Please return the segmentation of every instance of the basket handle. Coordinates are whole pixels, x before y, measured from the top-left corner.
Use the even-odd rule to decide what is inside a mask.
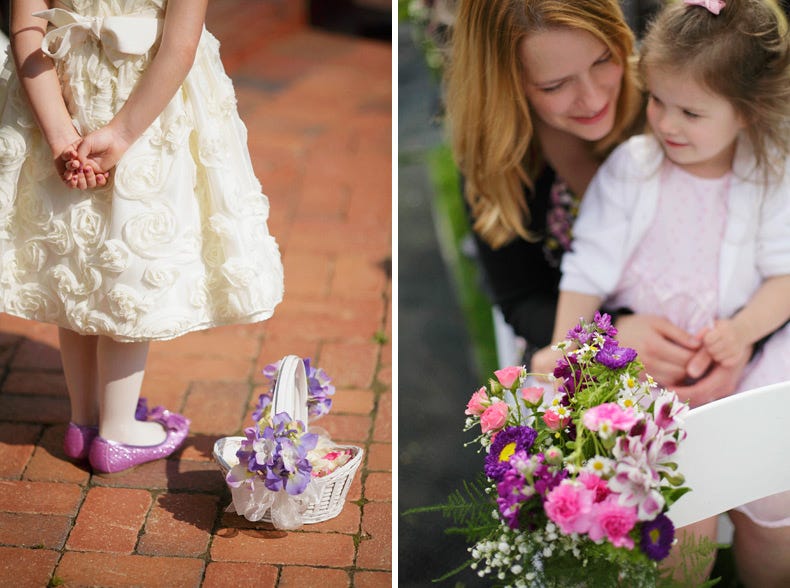
[[[295,355],[287,355],[281,361],[273,393],[273,415],[285,411],[295,420],[301,421],[306,425],[308,420],[307,397],[307,378],[302,358]]]

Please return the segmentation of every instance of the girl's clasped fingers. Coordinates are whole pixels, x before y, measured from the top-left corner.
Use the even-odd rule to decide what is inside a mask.
[[[94,188],[97,186],[96,175],[92,167],[88,166],[84,168],[84,174],[86,182],[86,188]]]
[[[96,172],[90,165],[82,167],[77,159],[68,163],[65,171],[62,177],[66,185],[71,188],[84,190],[103,186],[107,185],[109,177],[109,172]]]

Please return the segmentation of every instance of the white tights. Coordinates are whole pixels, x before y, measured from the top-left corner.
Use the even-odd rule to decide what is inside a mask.
[[[148,342],[121,343],[105,336],[90,336],[82,335],[60,327],[59,334],[62,362],[71,405],[71,420],[78,425],[98,425],[100,437],[126,444],[146,446],[158,444],[165,440],[166,434],[162,426],[157,423],[136,421],[134,417],[144,374],[148,351]]]

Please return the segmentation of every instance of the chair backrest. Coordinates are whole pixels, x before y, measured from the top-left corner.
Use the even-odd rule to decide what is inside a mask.
[[[721,513],[751,501],[790,489],[790,381],[755,389],[724,398],[689,411],[686,421],[687,438],[680,446],[676,460],[692,491],[680,498],[667,512],[676,527],[681,527]]]

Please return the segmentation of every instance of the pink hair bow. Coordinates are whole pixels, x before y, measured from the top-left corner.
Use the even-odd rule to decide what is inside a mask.
[[[684,0],[685,5],[700,6],[705,7],[708,11],[715,15],[719,14],[722,8],[724,8],[726,4],[725,4],[724,0]]]

